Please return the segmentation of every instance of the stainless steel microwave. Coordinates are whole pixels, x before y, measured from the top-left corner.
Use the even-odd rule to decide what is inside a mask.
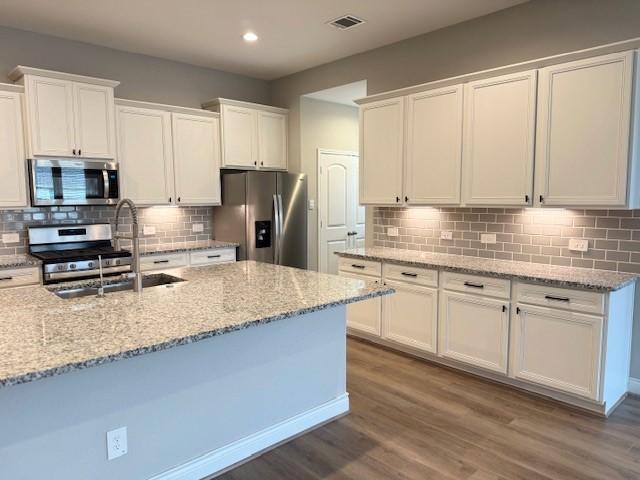
[[[119,199],[118,174],[118,166],[116,162],[89,160],[63,159],[38,158],[29,160],[32,206],[77,205],[107,205],[116,204]]]

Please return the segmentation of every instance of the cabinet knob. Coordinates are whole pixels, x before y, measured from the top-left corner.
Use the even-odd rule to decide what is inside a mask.
[[[526,193],[525,196],[525,203],[529,203],[529,197]]]
[[[540,194],[539,199],[540,203],[543,203],[544,199],[545,198],[541,195]]]
[[[405,202],[408,202],[409,199],[408,196],[405,196],[404,199]]]
[[[257,161],[252,162],[255,164],[253,165],[257,165]]]
[[[179,202],[181,202],[181,197],[178,197],[177,200]]]
[[[262,162],[261,160],[260,165],[263,166],[264,164],[263,160]]]
[[[78,155],[81,155],[81,149],[78,150]]]
[[[396,198],[396,203],[399,203],[400,199],[397,195]]]
[[[172,197],[169,197],[169,203],[173,202],[172,201]]]
[[[76,149],[73,149],[72,151],[73,155],[76,155]]]

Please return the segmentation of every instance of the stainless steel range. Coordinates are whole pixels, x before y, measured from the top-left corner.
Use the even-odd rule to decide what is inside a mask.
[[[29,253],[43,262],[43,283],[48,284],[72,280],[98,277],[100,273],[100,260],[102,263],[102,272],[105,276],[131,272],[132,254],[127,250],[116,251],[112,244],[112,229],[109,223],[100,224],[89,224],[34,226],[29,228]]]

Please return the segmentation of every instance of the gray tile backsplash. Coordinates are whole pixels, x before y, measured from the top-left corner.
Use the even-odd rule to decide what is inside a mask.
[[[571,266],[640,273],[640,210],[626,210],[487,208],[375,207],[373,225],[374,245],[397,248],[557,265]],[[589,239],[589,252],[571,252],[568,248],[570,238]],[[480,242],[482,233],[496,233],[496,244],[484,244]],[[453,240],[440,239],[440,231],[453,231]],[[399,227],[398,236],[388,236],[388,227]]]
[[[85,207],[46,207],[17,210],[0,210],[0,234],[7,233],[18,233],[20,237],[20,242],[16,244],[4,244],[0,236],[0,255],[27,253],[28,248],[27,229],[28,225],[37,225],[65,223],[69,224],[107,222],[113,223],[115,211],[115,207],[109,206],[89,206]],[[213,207],[149,207],[138,209],[140,225],[154,226],[157,232],[153,235],[144,235],[141,227],[141,245],[149,245],[170,244],[187,241],[206,240],[212,238]],[[131,232],[131,219],[128,209],[124,208],[119,232]],[[194,233],[192,229],[193,224],[203,224],[203,232]],[[128,244],[124,241],[123,246]]]

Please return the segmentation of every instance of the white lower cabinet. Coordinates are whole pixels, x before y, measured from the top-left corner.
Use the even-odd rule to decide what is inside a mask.
[[[157,270],[161,270],[185,267],[188,265],[188,257],[186,252],[181,252],[177,253],[162,253],[145,256],[140,257],[141,271],[143,272]]]
[[[442,291],[441,296],[439,320],[439,355],[444,357],[485,369],[501,373],[507,374],[509,327],[509,307],[507,301],[475,295]]]
[[[377,297],[372,299],[347,305],[347,327],[351,330],[375,336],[381,336],[381,298]],[[353,269],[358,267],[363,263],[362,267],[365,268],[364,264],[373,264],[374,269],[376,265],[375,262],[352,262],[354,266],[348,265],[341,258],[339,275],[344,277],[367,281],[380,282],[380,277],[365,275],[353,272]],[[380,272],[380,264],[377,264],[377,272]]]
[[[189,253],[189,262],[191,266],[199,266],[236,262],[236,248],[218,248],[216,249],[193,251]]]
[[[514,315],[512,343],[513,373],[515,378],[542,385],[558,390],[596,400],[599,394],[598,390],[601,364],[603,329],[603,317],[556,309],[518,304]]]
[[[412,348],[431,353],[436,353],[437,345],[437,331],[438,289],[385,280],[386,284],[396,290],[395,294],[384,297],[382,306],[383,316],[383,322],[382,337],[388,340],[405,345]]]
[[[0,269],[0,289],[30,285],[36,285],[40,283],[40,268],[36,267],[28,267],[24,268]]]

